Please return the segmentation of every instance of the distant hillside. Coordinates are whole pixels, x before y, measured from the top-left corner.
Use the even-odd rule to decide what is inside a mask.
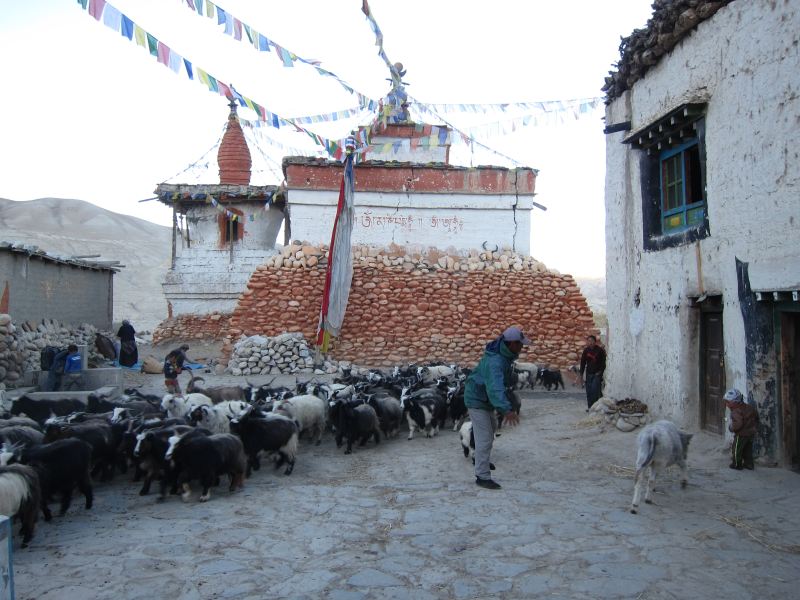
[[[117,322],[125,318],[130,319],[137,331],[151,329],[166,317],[166,305],[161,286],[164,275],[169,266],[171,247],[170,229],[135,217],[115,213],[81,200],[45,198],[29,201],[16,201],[0,199],[0,240],[36,245],[49,254],[60,255],[100,255],[99,260],[118,260],[126,267],[114,276],[114,318]]]
[[[578,277],[576,280],[584,296],[593,312],[605,314],[607,307],[606,283],[604,278],[584,278]]]

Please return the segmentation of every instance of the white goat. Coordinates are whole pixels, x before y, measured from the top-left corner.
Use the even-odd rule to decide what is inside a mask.
[[[652,503],[652,494],[657,474],[662,470],[674,464],[678,465],[681,470],[681,487],[685,488],[688,480],[686,459],[689,445],[692,435],[679,430],[671,421],[662,420],[646,426],[639,434],[637,439],[638,449],[637,454],[634,492],[630,512],[636,515],[641,495],[641,488],[644,483],[644,471],[648,471],[648,479],[645,500],[648,504]]]
[[[309,431],[316,445],[320,445],[322,434],[326,426],[327,403],[319,397],[312,394],[306,394],[292,397],[285,400],[279,400],[274,404],[273,411],[279,414],[284,414],[298,422],[300,427],[300,432]]]
[[[417,376],[425,383],[432,383],[441,378],[445,378],[453,376],[455,371],[453,367],[442,365],[437,366],[423,367],[417,367]]]
[[[459,430],[461,446],[465,457],[469,458],[471,453],[474,455],[474,439],[472,431],[472,421],[463,422]]]
[[[166,394],[163,398],[161,404],[161,409],[167,412],[168,417],[173,418],[185,418],[195,407],[203,405],[213,405],[212,400],[203,394],[196,393],[192,393],[182,397],[171,394]]]
[[[190,417],[196,426],[203,427],[209,430],[213,433],[230,433],[230,420],[240,417],[247,410],[250,405],[242,401],[224,401],[220,403],[212,406],[206,405],[201,405],[194,408],[190,413]]]
[[[539,368],[539,364],[516,361],[514,364],[514,368],[518,374],[518,384],[520,389],[524,388],[526,382],[530,388],[533,389],[536,378]]]

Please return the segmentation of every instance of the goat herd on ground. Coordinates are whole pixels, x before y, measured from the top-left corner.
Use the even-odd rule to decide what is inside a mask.
[[[332,383],[297,382],[294,389],[270,385],[199,387],[202,378],[192,377],[185,395],[148,396],[130,388],[116,400],[89,394],[87,402],[67,395],[53,399],[34,399],[24,395],[14,400],[10,410],[0,422],[0,514],[17,516],[21,524],[22,548],[31,541],[39,509],[47,522],[52,518],[48,504],[60,495],[60,516],[68,510],[75,487],[84,495],[86,510],[93,504],[92,478],[108,482],[117,470],[124,474],[132,465],[135,481],[144,480],[139,495],[148,495],[153,481],[159,482],[158,501],[179,492],[185,502],[191,499],[190,481],[200,481],[200,501],[208,501],[211,487],[219,484],[221,475],[228,476],[231,493],[244,486],[244,478],[259,469],[262,452],[289,476],[295,465],[299,437],[305,433],[318,446],[327,427],[334,431],[337,448],[346,443],[345,454],[351,454],[354,443],[364,446],[370,439],[396,438],[405,419],[410,441],[417,430],[432,438],[451,419],[466,458],[475,445],[464,399],[464,383],[471,370],[452,365],[432,364],[425,366],[396,367],[388,374],[374,369],[361,376],[347,371]],[[631,511],[636,512],[640,494],[640,471],[652,467],[645,501],[649,502],[655,470],[676,462],[682,466],[684,486],[687,438],[669,422],[659,422],[654,434],[640,438],[635,494]],[[528,363],[517,363],[508,393],[518,413],[520,404],[516,389],[541,383],[546,389],[563,384],[560,372]]]

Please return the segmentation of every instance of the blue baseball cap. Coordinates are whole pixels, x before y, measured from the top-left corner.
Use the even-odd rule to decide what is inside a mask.
[[[502,336],[504,341],[509,342],[520,342],[524,345],[529,345],[532,341],[526,337],[520,328],[513,326],[508,328],[503,332]]]

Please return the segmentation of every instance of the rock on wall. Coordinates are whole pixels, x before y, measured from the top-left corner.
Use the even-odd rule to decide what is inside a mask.
[[[156,344],[173,340],[204,339],[220,339],[227,335],[231,315],[216,312],[205,315],[183,315],[163,321],[156,329],[153,334],[153,344]]]
[[[408,254],[398,247],[388,250],[358,246],[354,250],[354,277],[342,333],[330,349],[333,358],[373,366],[386,366],[407,362],[439,360],[469,365],[477,361],[485,344],[511,324],[519,325],[533,340],[533,347],[521,355],[523,360],[564,367],[577,361],[587,333],[597,334],[589,307],[572,277],[552,272],[530,257],[517,255],[508,250],[493,252],[473,252],[468,256],[450,256],[433,250],[425,254]],[[299,331],[308,339],[314,339],[325,278],[326,250],[297,245],[285,248],[283,252],[256,269],[232,316],[224,349],[230,354],[233,342],[243,335],[273,336],[288,331]]]

